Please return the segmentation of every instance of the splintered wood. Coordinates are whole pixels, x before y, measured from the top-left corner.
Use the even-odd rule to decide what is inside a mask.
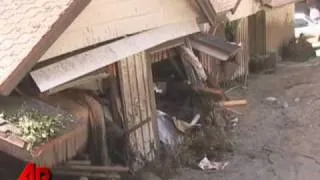
[[[204,82],[206,82],[207,78],[207,76],[203,67],[198,58],[189,47],[184,46],[180,46],[178,49],[187,75],[189,80],[191,84],[197,86],[202,87],[204,86]]]

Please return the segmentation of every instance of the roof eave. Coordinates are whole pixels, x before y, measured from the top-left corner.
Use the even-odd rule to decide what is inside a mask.
[[[31,52],[23,59],[22,63],[18,65],[18,66],[8,77],[0,86],[0,95],[4,96],[8,96],[24,77],[32,68],[41,57],[50,47],[58,38],[73,21],[89,3],[92,0],[78,0],[80,1],[75,1],[68,7],[60,18],[54,23],[52,27],[33,48]]]

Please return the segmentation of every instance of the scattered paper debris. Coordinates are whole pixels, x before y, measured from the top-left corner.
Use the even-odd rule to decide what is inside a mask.
[[[289,106],[289,104],[285,101],[283,104],[284,109],[285,108],[288,108]]]
[[[300,103],[300,98],[298,97],[297,96],[294,100],[294,102],[298,103],[299,101]]]
[[[165,94],[167,90],[167,83],[165,82],[157,82],[155,83],[154,84],[154,91],[157,93],[161,94]]]
[[[212,162],[206,157],[204,157],[200,162],[198,166],[203,170],[205,171],[212,170],[220,171],[225,169],[226,166],[228,166],[229,162]]]
[[[278,98],[272,97],[267,97],[266,96],[265,101],[274,103],[279,101],[276,99]]]
[[[237,125],[239,121],[239,118],[237,117],[236,117],[232,119],[231,122],[232,127],[238,126]]]

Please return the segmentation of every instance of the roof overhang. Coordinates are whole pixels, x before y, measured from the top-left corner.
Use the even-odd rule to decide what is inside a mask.
[[[0,6],[0,23],[1,27],[6,27],[0,29],[0,95],[9,95],[21,80],[30,70],[47,50],[88,4],[92,0],[63,0],[59,1],[43,0],[36,0],[29,3],[22,1],[15,1],[15,3],[8,1],[1,1]]]
[[[199,32],[200,30],[199,26],[196,20],[191,21],[182,22],[161,27],[146,31],[127,37],[118,40],[101,46],[64,59],[60,61],[35,70],[30,73],[33,79],[41,92],[45,92],[69,82],[114,63],[124,59],[130,56],[144,51],[169,41]]]
[[[204,33],[198,33],[198,34],[191,36],[190,41],[193,48],[199,51],[207,54],[217,59],[222,61],[226,61],[235,56],[241,50],[241,46],[238,44],[226,41],[224,39]]]

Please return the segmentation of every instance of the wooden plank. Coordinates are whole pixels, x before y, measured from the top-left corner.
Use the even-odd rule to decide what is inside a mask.
[[[56,87],[52,89],[51,88],[48,92],[49,95],[52,94],[65,90],[69,88],[78,87],[82,85],[90,82],[107,78],[110,75],[107,73],[97,73],[99,74],[90,75],[80,78],[79,78],[75,80],[64,84]]]
[[[190,41],[193,48],[201,52],[209,55],[213,57],[222,61],[227,61],[229,59],[229,55],[226,54],[221,51],[220,51],[217,49],[211,48],[197,41],[192,40]]]
[[[241,43],[242,47],[241,51],[237,54],[236,59],[237,64],[241,65],[236,69],[236,70],[232,78],[236,78],[240,77],[244,78],[240,80],[243,81],[240,83],[244,83],[245,86],[246,84],[247,78],[249,71],[249,63],[250,57],[249,44],[249,40],[248,19],[247,17],[238,21],[238,25],[236,31],[236,41],[237,43]]]
[[[145,52],[141,52],[125,59],[119,62],[119,77],[122,95],[123,104],[124,108],[125,119],[127,119],[126,124],[127,128],[130,132],[129,137],[130,144],[136,156],[132,161],[152,160],[154,156],[150,156],[150,154],[154,154],[155,149],[151,149],[151,147],[154,142],[154,129],[150,127],[154,122],[151,109],[155,107],[151,107],[151,102],[149,94],[149,80],[153,76],[145,76],[146,69],[151,69],[151,63],[149,68],[147,68],[147,61]]]
[[[146,92],[144,87],[145,85],[144,80],[145,82],[142,69],[148,68],[144,65],[143,61],[147,61],[145,53],[141,53],[138,55],[139,57],[135,62],[135,67],[137,78],[138,96],[139,100],[139,104],[138,104],[140,111],[140,123],[146,119],[150,119],[148,118],[146,110],[147,112],[146,106],[148,106],[148,104],[146,104]],[[147,125],[143,125],[141,128],[140,127],[143,140],[141,143],[143,144],[144,150],[144,154],[143,152],[144,157],[147,157],[147,153],[151,152],[150,151],[150,146],[149,144],[151,140],[150,135],[150,133],[148,127],[148,123]]]
[[[179,0],[175,1],[169,0],[121,0],[117,1],[113,0],[93,0],[74,22],[51,47],[41,59],[41,61],[82,48],[94,45],[98,43],[135,33],[175,23],[194,20],[198,17],[198,14],[191,4],[189,0]]]
[[[214,10],[210,5],[208,0],[196,0],[196,2],[204,14],[212,29],[214,27],[216,23],[215,20],[216,22],[215,16],[216,18],[216,14]]]
[[[190,64],[191,64],[198,77],[199,77],[201,81],[205,81],[207,80],[207,76],[202,65],[199,60],[197,56],[193,53],[192,49],[188,48],[185,46],[180,46],[179,49],[180,54],[183,58],[183,60],[185,60]]]
[[[151,117],[151,121],[148,126],[149,130],[150,138],[150,153],[148,154],[148,158],[152,159],[156,157],[156,152],[159,150],[156,148],[160,147],[160,143],[158,131],[158,127],[156,117],[156,108],[155,97],[155,93],[153,89],[153,85],[152,66],[152,61],[151,63],[150,58],[147,54],[146,57],[146,61],[143,61],[144,66],[143,73],[144,78],[145,86],[144,86],[147,97],[148,95],[147,102],[147,117]]]
[[[131,104],[133,111],[131,118],[129,121],[132,121],[130,128],[141,122],[140,112],[139,103],[138,87],[137,82],[137,75],[135,66],[135,62],[139,60],[139,53],[127,58],[127,60],[129,75],[128,80],[130,89],[131,97]],[[144,153],[143,139],[141,127],[134,132],[135,136],[135,141],[137,148],[138,149],[135,149],[137,155],[142,155],[143,157]],[[141,157],[137,156],[136,158],[140,158]]]
[[[120,94],[119,86],[117,77],[116,76],[115,68],[113,71],[113,76],[109,78],[111,83],[110,82],[111,87],[110,96],[111,102],[112,104],[113,118],[116,124],[120,127],[124,127],[124,123],[123,112],[121,101]]]
[[[180,37],[182,38],[175,39],[164,43],[154,47],[148,50],[148,53],[152,54],[166,50],[179,46],[184,44],[185,40],[185,37]]]
[[[228,107],[241,106],[246,105],[248,104],[247,100],[234,100],[230,101],[224,101],[220,102],[220,105],[224,107]]]
[[[133,110],[131,94],[130,84],[129,79],[130,75],[128,66],[128,62],[127,59],[123,59],[125,60],[119,62],[118,65],[119,77],[119,81],[122,99],[123,108],[124,112],[124,117],[125,121],[124,126],[126,129],[130,129],[133,125],[134,127],[134,121],[132,119],[133,114]],[[134,133],[132,133],[129,135],[129,139],[130,147],[133,148],[135,150],[139,148],[136,145],[136,137]]]
[[[196,21],[189,21],[186,22],[175,24],[151,30],[126,38],[117,41],[88,51],[68,58],[66,59],[31,72],[32,77],[38,86],[41,92],[45,91],[89,73],[120,60],[126,57],[145,50],[165,42],[171,40],[194,33],[199,31],[199,27]]]

